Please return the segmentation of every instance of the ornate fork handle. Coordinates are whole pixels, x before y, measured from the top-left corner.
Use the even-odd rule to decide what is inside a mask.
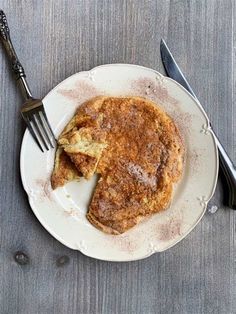
[[[16,80],[18,81],[21,88],[22,93],[25,99],[31,99],[32,97],[29,87],[25,79],[26,75],[25,74],[24,69],[19,60],[16,53],[11,41],[10,35],[10,31],[8,25],[5,13],[1,10],[0,11],[0,40],[2,41],[3,45],[4,46],[8,57],[10,61],[12,70],[15,75]]]
[[[9,36],[9,30],[6,18],[6,16],[2,10],[0,10],[0,31],[1,35],[4,40],[8,40],[7,39]]]

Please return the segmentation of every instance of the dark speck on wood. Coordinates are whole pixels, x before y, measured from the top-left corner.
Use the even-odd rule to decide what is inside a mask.
[[[56,262],[57,267],[61,267],[69,263],[69,257],[67,256],[62,256],[58,258]]]
[[[29,259],[28,255],[21,251],[17,251],[14,256],[15,261],[20,265],[25,265],[29,263]]]

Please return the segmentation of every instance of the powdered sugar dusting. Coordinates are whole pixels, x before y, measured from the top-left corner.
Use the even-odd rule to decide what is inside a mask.
[[[153,190],[156,186],[156,178],[154,175],[150,175],[140,166],[136,164],[129,162],[127,166],[128,173],[132,176],[137,180],[145,185],[150,186]]]
[[[119,249],[119,250],[130,253],[131,254],[136,250],[137,250],[140,243],[140,242],[137,241],[137,239],[134,239],[127,235],[114,235],[116,236],[111,236],[112,244],[113,245],[117,246]]]
[[[164,241],[169,241],[181,235],[181,232],[182,220],[178,218],[171,218],[167,223],[158,225],[158,236],[159,240]]]
[[[90,82],[90,84],[85,81],[80,79],[80,80],[77,81],[72,88],[68,89],[59,89],[57,92],[59,93],[70,100],[74,102],[73,103],[79,104],[89,99],[98,95],[98,91]]]
[[[51,185],[50,178],[45,179],[47,180],[43,179],[39,179],[35,180],[35,183],[39,186],[41,191],[39,195],[40,198],[42,199],[46,197],[51,201],[53,201],[52,192],[53,191],[51,187]]]
[[[178,127],[182,135],[183,134],[189,134],[189,133],[191,129],[193,116],[189,113],[185,113],[181,112],[179,108],[173,108],[169,113],[172,118]]]
[[[105,214],[103,213],[107,210],[109,210],[113,208],[114,206],[114,204],[112,204],[108,201],[104,199],[100,199],[98,202],[98,212],[101,216]]]
[[[132,92],[138,96],[144,97],[149,99],[157,104],[161,105],[165,110],[173,119],[180,130],[182,134],[188,134],[191,128],[192,122],[192,114],[182,112],[179,103],[176,99],[169,95],[168,91],[164,83],[163,84],[163,79],[157,78],[156,80],[152,80],[144,77],[137,80],[131,81],[131,86]]]
[[[200,163],[199,159],[201,155],[195,150],[191,151],[193,152],[187,152],[187,157],[189,160],[189,164],[190,164],[192,169],[195,171],[197,171],[199,169]]]
[[[172,106],[177,104],[178,102],[174,98],[170,96],[164,84],[163,85],[163,80],[160,80],[158,76],[156,80],[151,80],[150,78],[146,78],[144,77],[139,79],[131,82],[131,86],[132,90],[140,96],[145,97],[149,99],[162,105],[162,104],[166,104],[166,103]]]
[[[66,217],[68,217],[81,218],[81,217],[80,213],[76,210],[72,208],[69,210],[64,210],[64,212],[63,212]]]

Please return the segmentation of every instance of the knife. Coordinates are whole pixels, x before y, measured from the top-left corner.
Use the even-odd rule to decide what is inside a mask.
[[[227,204],[231,209],[236,209],[236,169],[233,163],[213,130],[212,131],[213,135],[215,139],[218,149],[219,153],[220,166],[225,177],[228,187],[228,200]],[[188,82],[182,72],[175,60],[169,49],[167,45],[163,39],[161,39],[160,46],[161,58],[166,72],[168,76],[176,81],[181,85],[197,100],[198,104],[202,107],[200,103]]]

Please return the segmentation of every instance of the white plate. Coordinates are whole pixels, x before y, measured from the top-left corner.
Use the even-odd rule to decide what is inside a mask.
[[[26,129],[23,140],[20,163],[23,186],[29,197],[29,202],[34,213],[43,226],[59,241],[70,248],[78,250],[86,255],[103,260],[116,261],[125,261],[136,260],[147,257],[154,253],[166,250],[184,238],[196,225],[204,214],[207,204],[215,189],[218,172],[218,155],[216,145],[210,128],[208,119],[202,108],[187,91],[174,81],[163,76],[154,70],[135,65],[119,64],[98,66],[90,71],[78,73],[68,78],[53,89],[43,100],[46,112],[57,137],[70,119],[78,106],[86,100],[98,95],[127,96],[143,96],[161,105],[176,122],[184,138],[187,150],[186,163],[182,180],[176,187],[171,207],[162,213],[152,216],[122,235],[116,236],[106,234],[98,230],[89,223],[85,217],[92,191],[96,181],[95,177],[89,181],[72,182],[62,188],[52,191],[50,184],[50,177],[53,167],[55,150],[42,154]]]

